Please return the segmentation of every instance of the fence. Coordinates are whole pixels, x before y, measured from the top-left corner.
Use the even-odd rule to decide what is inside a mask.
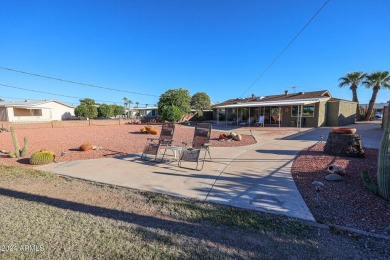
[[[76,127],[100,126],[120,125],[131,124],[141,124],[141,121],[138,119],[119,119],[99,120],[92,119],[90,120],[69,120],[59,121],[37,122],[1,122],[1,128],[8,129],[12,126],[16,129],[29,129],[50,128]]]

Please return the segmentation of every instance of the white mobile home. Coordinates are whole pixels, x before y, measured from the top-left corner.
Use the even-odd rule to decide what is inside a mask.
[[[59,120],[70,119],[74,114],[74,107],[65,104],[54,100],[43,101],[31,100],[27,100],[23,101],[0,101],[0,121],[19,122],[42,122],[46,121]]]

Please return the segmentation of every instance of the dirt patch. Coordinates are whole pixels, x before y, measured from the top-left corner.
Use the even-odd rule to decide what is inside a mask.
[[[19,129],[15,131],[19,141],[20,146],[23,146],[23,139],[26,135],[29,140],[28,152],[26,158],[17,159],[11,158],[4,154],[0,155],[0,164],[12,166],[33,167],[29,164],[28,159],[34,151],[44,149],[48,149],[54,152],[57,161],[68,161],[112,157],[130,154],[141,153],[148,137],[157,137],[154,135],[140,133],[141,125],[112,125],[110,126],[72,127],[60,128],[24,129]],[[218,141],[219,131],[212,131],[211,140],[211,145],[215,147],[229,147],[250,145],[256,143],[255,139],[250,135],[242,135],[243,139],[238,142],[222,142]],[[174,145],[180,145],[184,141],[191,141],[194,133],[194,128],[192,127],[177,125],[174,135]],[[10,132],[4,132],[0,134],[0,150],[14,151]],[[79,146],[84,142],[88,142],[103,149],[84,152],[80,151]],[[155,125],[160,133],[161,125]]]
[[[293,177],[303,198],[318,222],[325,223],[336,224],[360,229],[368,231],[390,235],[390,203],[375,195],[364,186],[360,176],[361,171],[367,169],[371,178],[376,183],[376,177],[378,150],[365,148],[366,157],[362,159],[358,158],[351,158],[328,155],[323,152],[324,148],[324,144],[317,144],[300,152],[293,163],[292,170]],[[342,181],[336,182],[327,181],[323,178],[328,174],[327,169],[330,164],[337,164],[346,169],[347,174]],[[320,193],[320,204],[318,207],[315,200],[316,193],[311,183],[316,180],[323,182],[325,185],[324,189]]]

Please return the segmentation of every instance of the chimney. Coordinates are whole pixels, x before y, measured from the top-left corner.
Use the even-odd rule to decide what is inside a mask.
[[[252,98],[256,98],[256,95],[254,94],[252,94]]]
[[[288,95],[288,90],[285,90],[285,95]]]

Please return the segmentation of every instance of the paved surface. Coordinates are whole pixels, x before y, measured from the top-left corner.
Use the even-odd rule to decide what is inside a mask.
[[[207,161],[203,170],[199,171],[177,167],[177,163],[170,157],[171,161],[164,163],[149,162],[140,160],[140,155],[131,155],[114,158],[108,158],[67,162],[42,166],[39,169],[63,175],[137,189],[168,194],[181,197],[213,202],[245,208],[286,215],[306,220],[315,221],[297,189],[291,175],[291,165],[296,154],[301,150],[319,141],[322,134],[325,139],[331,128],[308,129],[304,132],[291,135],[291,131],[277,135],[270,135],[272,129],[265,129],[252,132],[258,143],[250,146],[229,148],[211,147],[213,162]],[[363,144],[365,143],[372,147],[378,147],[381,134],[380,125],[370,124],[355,124],[362,136]],[[234,130],[249,133],[248,129]],[[182,166],[195,166],[187,163]]]

